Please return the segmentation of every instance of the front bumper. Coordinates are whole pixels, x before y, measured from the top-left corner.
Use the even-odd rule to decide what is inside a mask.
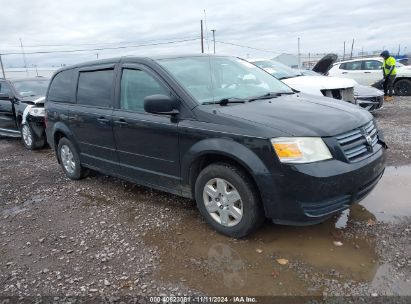
[[[266,216],[279,224],[306,225],[318,223],[322,221],[360,201],[368,195],[382,176],[385,168],[385,148],[381,147],[377,152],[360,162],[350,163],[335,159],[308,164],[282,165],[282,173],[262,175],[257,178],[265,210]]]
[[[33,133],[35,136],[37,140],[43,138],[45,138],[45,120],[44,116],[37,116],[27,115],[26,120],[26,121],[29,125],[33,131]]]
[[[383,107],[384,97],[383,95],[379,96],[363,97],[358,97],[357,102],[358,105],[362,108],[369,111],[370,112],[380,109]]]

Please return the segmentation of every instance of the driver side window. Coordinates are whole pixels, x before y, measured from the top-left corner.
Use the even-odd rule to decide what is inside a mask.
[[[139,112],[144,112],[144,98],[148,96],[158,94],[170,96],[170,92],[162,86],[159,82],[146,72],[141,70],[131,69],[123,69],[121,81],[121,96],[120,105],[121,109]]]

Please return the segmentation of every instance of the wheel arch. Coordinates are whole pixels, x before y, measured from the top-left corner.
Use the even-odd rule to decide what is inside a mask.
[[[60,122],[56,123],[53,129],[52,136],[52,147],[55,151],[58,162],[60,163],[60,158],[59,160],[58,153],[57,149],[58,147],[59,141],[64,137],[70,140],[73,144],[77,150],[79,152],[80,152],[77,144],[74,138],[74,135],[66,125]]]
[[[197,143],[186,153],[184,155],[181,167],[182,171],[182,182],[193,198],[195,182],[202,169],[213,163],[227,163],[233,165],[242,169],[247,176],[253,183],[257,190],[259,190],[258,184],[255,176],[259,174],[267,174],[269,171],[260,159],[252,150],[241,144],[230,139],[207,139]]]

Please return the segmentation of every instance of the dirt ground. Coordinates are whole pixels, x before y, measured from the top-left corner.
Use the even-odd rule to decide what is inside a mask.
[[[267,222],[261,230],[248,238],[237,240],[219,235],[205,224],[192,201],[149,189],[96,173],[81,181],[71,181],[65,177],[50,149],[33,152],[24,149],[18,140],[0,139],[0,297],[15,296],[25,297],[48,296],[55,300],[79,296],[90,297],[109,295],[114,301],[118,297],[147,295],[158,296],[199,295],[252,296],[273,295],[316,296],[411,296],[411,201],[411,98],[401,97],[375,114],[378,125],[384,132],[389,147],[386,173],[374,192],[361,203],[322,224],[309,227],[292,227],[275,225]]]

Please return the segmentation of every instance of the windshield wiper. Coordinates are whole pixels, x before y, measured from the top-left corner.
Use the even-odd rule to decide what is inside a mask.
[[[289,92],[270,92],[260,96],[254,97],[248,99],[248,102],[253,102],[251,101],[266,99],[270,99],[278,97],[282,95],[294,94],[295,93],[291,91]]]
[[[227,98],[223,98],[217,101],[213,101],[201,103],[204,105],[211,104],[218,104],[223,106],[228,104],[231,103],[245,103],[246,101],[246,100],[239,98],[234,97],[231,97]]]

